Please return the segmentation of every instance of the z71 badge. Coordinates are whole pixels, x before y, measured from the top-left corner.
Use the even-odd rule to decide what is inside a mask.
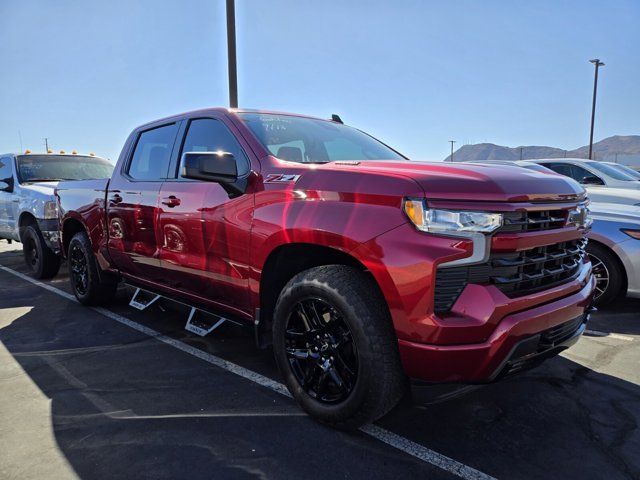
[[[299,179],[300,175],[292,174],[268,174],[265,178],[264,183],[295,183]]]

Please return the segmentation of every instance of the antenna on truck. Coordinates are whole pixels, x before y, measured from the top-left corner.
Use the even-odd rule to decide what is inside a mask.
[[[340,117],[340,116],[336,114],[332,114],[331,119],[333,121],[341,124],[345,124],[344,123]]]

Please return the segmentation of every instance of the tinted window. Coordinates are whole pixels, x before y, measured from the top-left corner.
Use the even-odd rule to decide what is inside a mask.
[[[581,167],[571,164],[567,164],[554,163],[550,164],[542,164],[546,167],[562,175],[567,176],[575,180],[580,183],[586,177],[593,177],[593,174],[587,170]]]
[[[90,156],[72,155],[55,155],[51,154],[43,155],[22,155],[17,157],[18,175],[21,182],[51,181],[66,180],[82,180],[107,178],[111,177],[114,166],[105,159]]]
[[[295,116],[285,115],[250,113],[239,113],[240,117],[261,143],[275,156],[284,160],[306,163],[324,163],[339,160],[406,160],[401,155],[374,138],[356,129],[335,122]]]
[[[178,127],[176,123],[169,125],[142,132],[139,137],[127,173],[133,178],[139,180],[153,181],[166,178],[170,161],[172,150]]]
[[[572,173],[571,177],[575,180],[579,182],[580,182],[586,177],[592,177],[597,176],[585,169],[581,167],[576,165],[571,165]]]
[[[12,169],[11,165],[12,157],[4,157],[0,159],[0,180],[6,180],[12,177]]]
[[[241,147],[235,137],[223,123],[217,120],[211,119],[197,119],[190,122],[181,153],[189,152],[214,151],[222,151],[232,153],[236,160],[239,176],[248,173],[249,169],[249,163]]]
[[[542,164],[546,167],[552,170],[557,173],[565,176],[572,177],[572,175],[571,166],[567,164]]]

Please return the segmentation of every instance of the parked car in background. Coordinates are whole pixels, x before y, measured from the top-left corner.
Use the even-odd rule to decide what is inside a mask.
[[[60,208],[63,250],[69,260],[71,289],[82,304],[108,303],[121,279],[151,293],[177,299],[203,309],[219,321],[232,320],[254,328],[257,338],[272,344],[278,367],[291,394],[310,415],[332,426],[355,427],[386,414],[404,394],[408,377],[433,382],[489,382],[515,373],[563,350],[578,340],[588,320],[595,284],[584,248],[590,221],[583,188],[569,179],[513,167],[415,162],[368,135],[337,120],[325,120],[297,115],[218,108],[186,113],[147,124],[131,132],[110,180],[59,183],[57,191]]]
[[[60,180],[77,180],[109,178],[114,166],[106,160],[95,156],[59,153],[34,154],[28,151],[23,154],[0,154],[0,239],[22,242],[25,260],[35,278],[50,278],[56,275],[60,266],[57,204],[54,194],[54,190]]]
[[[593,187],[635,189],[640,189],[640,180],[635,176],[608,164],[608,162],[602,162],[591,160],[572,158],[556,158],[554,159],[532,159],[527,161],[545,166],[555,172],[572,178],[581,184]]]
[[[638,180],[640,180],[640,172],[626,165],[620,164],[613,162],[600,162],[611,166],[613,166],[612,167],[622,171]]]
[[[634,206],[593,202],[589,206],[594,220],[588,238],[587,252],[591,259],[596,280],[596,303],[602,306],[606,305],[619,296],[625,294],[631,297],[640,298],[640,208]]]
[[[593,202],[635,206],[640,208],[640,190],[635,189],[613,188],[604,188],[601,186],[588,185],[582,184],[587,192],[589,199]],[[531,170],[553,174],[559,174],[539,163],[527,160],[519,160],[515,161],[507,160],[485,160],[483,161],[475,161],[467,163],[487,164],[492,165],[498,164],[519,166]]]

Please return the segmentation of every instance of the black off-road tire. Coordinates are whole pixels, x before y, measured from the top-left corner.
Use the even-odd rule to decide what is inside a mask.
[[[23,245],[23,251],[25,262],[33,277],[40,279],[48,279],[53,277],[58,273],[62,259],[47,246],[43,236],[39,229],[36,225],[28,225],[23,232],[21,240]]]
[[[87,305],[105,305],[109,303],[115,295],[117,288],[117,279],[105,273],[100,275],[98,265],[89,238],[85,232],[79,232],[73,236],[69,244],[67,256],[69,267],[70,284],[74,294],[80,303]]]
[[[398,351],[397,339],[385,301],[374,282],[367,274],[349,266],[339,265],[331,265],[313,268],[302,272],[291,279],[283,289],[275,306],[273,326],[273,343],[276,362],[290,392],[306,412],[321,422],[336,428],[345,429],[357,428],[386,414],[398,403],[406,390],[407,380],[403,372]],[[297,305],[310,299],[314,302],[318,301],[335,309],[337,317],[347,325],[351,335],[357,360],[357,376],[348,396],[337,403],[325,403],[307,393],[296,376],[288,355],[285,335],[289,319]]]
[[[626,274],[620,261],[611,251],[595,242],[588,242],[586,250],[593,265],[593,272],[596,277],[596,292],[595,305],[599,307],[604,307],[610,304],[614,300],[621,295],[626,279]],[[604,275],[608,276],[604,282]]]

